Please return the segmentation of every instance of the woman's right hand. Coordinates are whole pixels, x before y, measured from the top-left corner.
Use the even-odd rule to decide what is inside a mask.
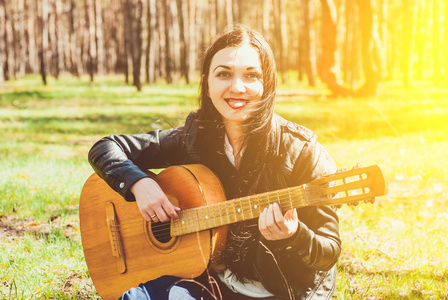
[[[132,186],[130,190],[134,194],[137,204],[142,215],[146,221],[161,222],[166,222],[170,219],[179,219],[177,212],[181,210],[180,208],[173,205],[168,199],[165,194],[157,183],[157,182],[152,179],[146,177],[139,180]]]

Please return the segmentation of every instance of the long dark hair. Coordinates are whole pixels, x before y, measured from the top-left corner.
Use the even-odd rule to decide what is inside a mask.
[[[239,24],[235,24],[227,31],[218,36],[215,41],[204,53],[202,68],[202,78],[200,94],[200,107],[197,114],[198,120],[202,121],[205,127],[212,130],[223,127],[223,122],[220,114],[214,106],[209,96],[208,78],[212,59],[217,52],[228,47],[235,47],[247,43],[251,46],[258,52],[262,70],[263,90],[263,94],[254,111],[250,116],[242,125],[243,132],[242,141],[243,147],[246,147],[245,153],[248,154],[243,157],[241,167],[241,173],[251,173],[252,177],[260,167],[260,162],[267,161],[268,156],[272,154],[272,145],[269,144],[275,103],[277,77],[274,56],[269,45],[263,37],[257,32]],[[251,189],[244,192],[251,192]]]
[[[218,36],[216,40],[204,53],[202,69],[202,78],[200,94],[200,107],[196,115],[197,120],[201,122],[204,129],[203,146],[207,148],[208,158],[223,150],[223,140],[224,124],[221,116],[214,106],[209,96],[208,78],[212,59],[217,52],[228,47],[236,47],[247,43],[258,52],[261,64],[263,85],[263,94],[256,108],[242,125],[243,132],[242,143],[245,149],[238,172],[237,178],[233,181],[235,190],[231,196],[232,198],[269,190],[265,183],[261,178],[266,165],[273,157],[275,146],[271,143],[272,125],[274,110],[277,78],[275,61],[271,48],[264,38],[257,32],[239,24],[233,26],[227,31]],[[253,279],[253,272],[251,264],[248,259],[252,244],[257,241],[259,235],[256,224],[243,222],[231,226],[227,247],[224,253],[224,262],[240,280]]]

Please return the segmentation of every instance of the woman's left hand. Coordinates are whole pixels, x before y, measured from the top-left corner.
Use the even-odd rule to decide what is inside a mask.
[[[298,214],[296,209],[289,210],[283,215],[279,206],[277,203],[275,203],[264,209],[261,213],[258,221],[259,229],[264,238],[268,240],[278,240],[285,239],[290,237],[297,231],[299,224]]]

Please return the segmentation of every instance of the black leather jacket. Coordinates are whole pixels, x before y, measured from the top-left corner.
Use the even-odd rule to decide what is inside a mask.
[[[335,212],[327,206],[310,206],[297,210],[300,221],[298,231],[293,237],[279,241],[270,241],[260,238],[253,260],[258,277],[268,291],[283,299],[330,299],[335,289],[336,265],[341,249],[341,242],[339,237],[338,218]],[[206,164],[197,146],[198,131],[202,128],[194,120],[194,114],[190,114],[183,127],[173,129],[152,131],[145,134],[129,135],[116,135],[103,138],[94,145],[89,153],[89,161],[96,173],[128,201],[136,201],[129,188],[137,181],[147,175],[141,170],[163,168],[173,165],[197,163]],[[335,164],[323,147],[317,141],[317,136],[308,129],[285,120],[274,114],[273,123],[274,133],[271,137],[277,146],[275,153],[276,159],[268,165],[264,173],[265,179],[271,183],[273,189],[277,189],[304,184],[325,173],[335,172]],[[223,183],[224,191],[230,194],[231,186],[226,184],[226,175],[236,171],[222,152],[222,162],[220,170],[213,170]]]

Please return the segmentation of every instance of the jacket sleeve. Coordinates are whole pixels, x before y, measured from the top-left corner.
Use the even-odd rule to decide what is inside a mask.
[[[301,265],[305,265],[310,268],[315,270],[324,271],[330,270],[338,260],[341,250],[341,241],[339,237],[338,218],[334,210],[327,206],[310,206],[298,209],[299,225],[297,232],[291,237],[287,239],[279,241],[265,241],[266,245],[275,252],[279,253],[281,257],[287,257],[287,262],[292,268],[296,262]],[[291,178],[291,185],[297,186],[311,181],[317,178],[324,173],[333,173],[337,170],[334,162],[323,147],[314,138],[305,143],[295,163]]]
[[[145,134],[129,135],[113,135],[102,139],[95,143],[89,152],[88,156],[89,162],[97,174],[107,182],[109,186],[120,194],[128,201],[135,201],[134,195],[130,192],[130,188],[134,183],[143,178],[148,176],[143,170],[162,168],[178,163],[179,155],[171,155],[172,149],[181,149],[182,145],[182,128],[178,128],[163,131],[159,130],[149,132]]]

